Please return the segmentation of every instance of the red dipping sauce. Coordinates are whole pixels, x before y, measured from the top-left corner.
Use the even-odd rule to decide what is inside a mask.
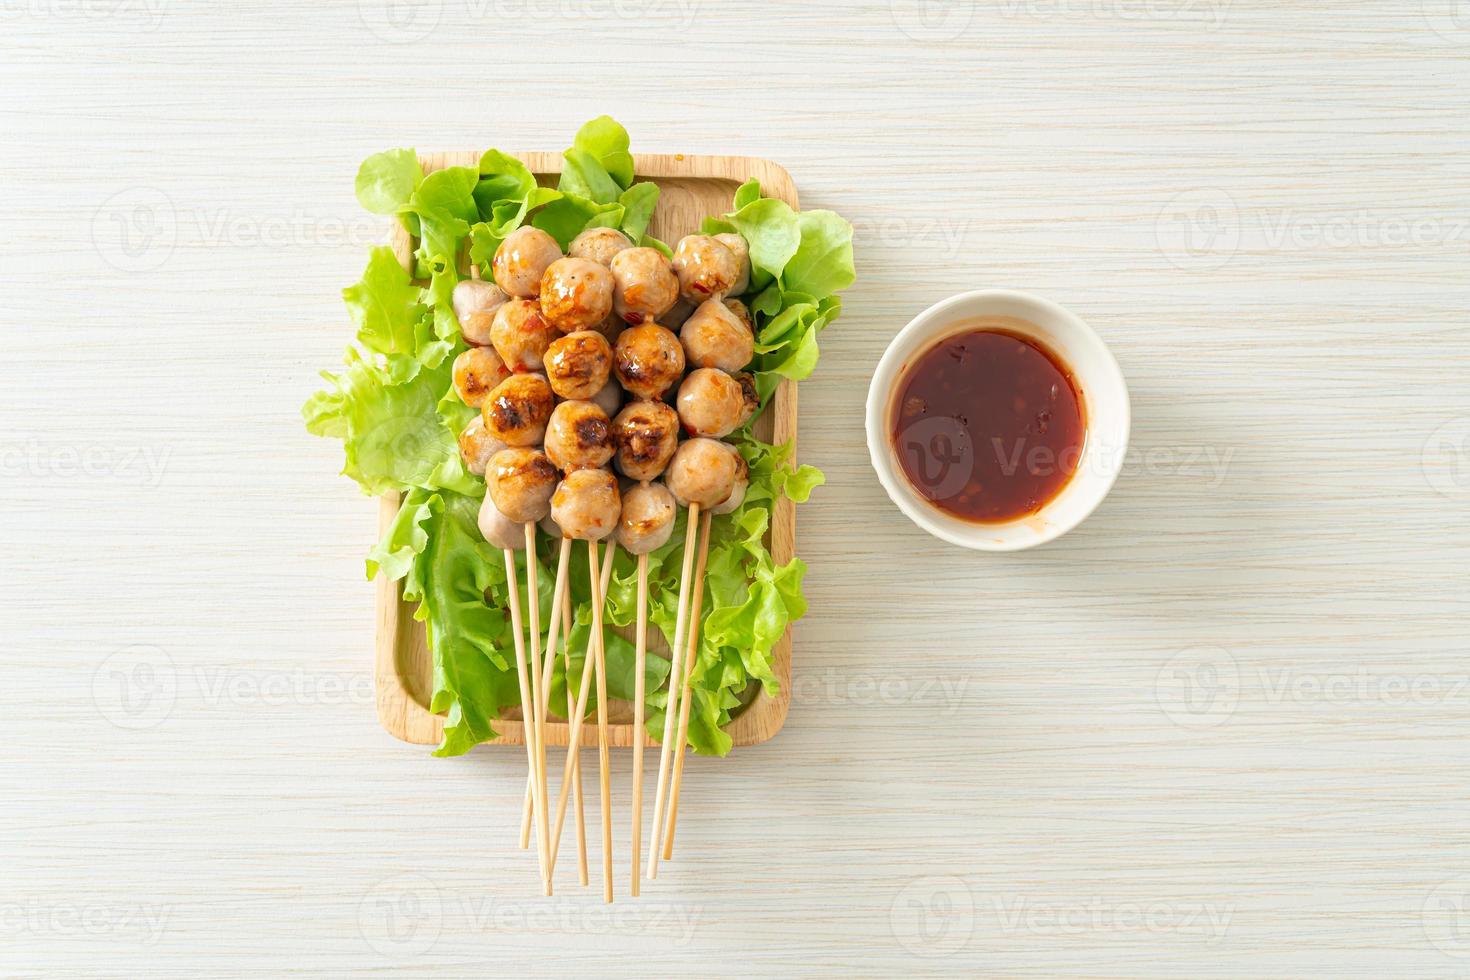
[[[901,377],[891,404],[890,435],[900,467],[914,491],[939,509],[961,519],[981,523],[1005,523],[1034,514],[1057,496],[1075,474],[1086,436],[1084,404],[1071,372],[1056,356],[1020,333],[987,324],[953,333],[913,359]]]

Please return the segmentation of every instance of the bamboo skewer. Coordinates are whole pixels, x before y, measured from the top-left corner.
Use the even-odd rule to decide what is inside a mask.
[[[656,879],[660,853],[667,778],[669,774],[670,750],[675,733],[675,720],[682,683],[679,673],[682,662],[677,652],[683,648],[685,634],[690,582],[695,550],[695,538],[700,509],[698,504],[689,504],[674,640],[671,650],[671,669],[658,776],[655,794],[655,807],[647,873],[650,879]]]
[[[607,684],[602,614],[605,595],[599,587],[597,541],[588,540],[590,586],[592,590],[592,632],[598,641],[588,644],[595,649],[595,666],[597,690],[597,715],[601,803],[603,868],[604,874],[604,901],[610,904],[613,900],[610,773],[610,765],[607,720]],[[611,567],[613,542],[609,542],[606,561]]]
[[[539,568],[535,545],[536,523],[527,521],[524,526],[529,626],[531,683],[532,695],[535,706],[534,727],[536,750],[535,776],[537,784],[533,798],[538,838],[541,847],[547,848],[549,841],[549,816],[546,805],[547,791],[545,740],[545,719],[550,693],[543,688],[549,683],[549,675],[543,682],[542,671],[539,590],[538,582]],[[550,894],[550,872],[548,867],[547,878],[547,894]]]
[[[535,702],[531,693],[520,608],[519,584],[514,564],[514,553],[508,548],[503,550],[509,594],[514,644],[516,654],[518,677],[526,737],[528,763],[533,774],[536,770],[537,756],[534,735]],[[551,884],[548,840],[538,834],[538,856],[543,883],[544,894],[551,895]],[[536,783],[535,805],[544,811],[546,801],[539,796],[539,779]]]
[[[567,575],[571,543],[570,539],[563,538],[559,555],[551,611],[551,621],[548,632],[546,654],[541,669],[539,690],[533,690],[540,719],[538,739],[540,744],[539,759],[542,797],[546,798],[547,790],[544,782],[546,774],[544,724],[548,712],[559,625],[568,619],[566,607],[570,599],[567,587]],[[523,850],[528,847],[534,807],[534,789],[529,776],[523,809],[520,842]],[[528,580],[533,589],[535,584],[535,575],[528,570]],[[569,625],[565,635],[570,636]]]
[[[663,859],[671,860],[678,812],[679,796],[687,737],[691,714],[692,692],[692,672],[697,659],[700,635],[700,623],[711,526],[711,515],[707,510],[701,520],[699,549],[692,589],[691,610],[686,657],[682,673],[683,679],[680,701],[678,734],[673,748],[674,758]]]
[[[633,746],[633,794],[631,815],[632,825],[632,849],[630,883],[632,897],[638,897],[640,893],[643,764],[645,752],[644,733],[648,606],[648,561],[647,552],[638,554],[637,575],[637,615],[635,637],[635,672],[634,717],[632,732]]]
[[[577,701],[572,714],[568,746],[568,765],[564,767],[556,814],[552,829],[549,860],[549,868],[554,871],[566,812],[573,772],[570,762],[579,750],[581,732],[593,679],[593,673],[589,668],[593,646],[602,642],[602,636],[589,633],[588,652],[584,663]],[[604,595],[611,576],[613,562],[611,546],[601,568],[602,591]]]
[[[588,861],[583,790],[580,766],[580,750],[574,741],[569,748],[569,759],[573,772],[573,790],[575,801],[579,874],[580,884],[585,887],[589,884]],[[572,621],[569,582],[565,587],[567,591],[562,608],[564,647],[564,670],[566,679],[567,715],[569,723],[575,707],[575,698],[570,687],[570,644],[572,632]]]

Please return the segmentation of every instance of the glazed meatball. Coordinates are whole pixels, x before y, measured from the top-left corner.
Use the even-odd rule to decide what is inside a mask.
[[[754,336],[737,315],[718,299],[711,299],[700,305],[683,325],[680,335],[688,363],[700,367],[711,367],[734,373],[745,367],[753,356]]]
[[[644,481],[655,479],[662,473],[677,449],[678,441],[678,416],[671,407],[659,401],[635,401],[624,407],[613,420],[613,437],[616,448],[615,464],[621,473],[633,480]]]
[[[736,465],[736,474],[730,496],[722,503],[709,508],[712,514],[721,515],[732,513],[742,504],[749,485],[749,472],[748,465],[737,449],[728,443],[720,443],[733,457]]]
[[[482,406],[482,413],[487,433],[513,447],[535,446],[542,442],[555,402],[555,397],[546,379],[538,374],[521,374],[510,377],[491,392]]]
[[[461,456],[468,470],[475,475],[484,476],[489,459],[502,449],[507,448],[506,444],[492,436],[485,430],[483,415],[476,415],[458,436],[458,443]]]
[[[677,337],[669,330],[650,320],[636,326],[630,327],[621,333],[614,350],[613,369],[624,388],[638,398],[651,399],[659,397],[679,381],[685,369],[685,355]]]
[[[489,544],[502,549],[523,550],[525,544],[524,525],[513,521],[500,511],[491,496],[487,493],[480,508],[477,522],[482,535]]]
[[[504,303],[495,314],[491,329],[491,341],[504,364],[513,372],[541,371],[543,366],[543,359],[551,342],[560,334],[543,316],[539,305],[535,300],[515,299]]]
[[[511,297],[532,298],[538,295],[546,269],[562,257],[561,249],[553,237],[540,229],[528,225],[515,229],[501,243],[497,249],[492,262],[493,276],[496,284]]]
[[[755,383],[754,375],[749,372],[742,372],[734,375],[735,380],[741,385],[743,403],[741,413],[736,428],[743,426],[753,418],[760,409],[759,393]]]
[[[589,399],[605,412],[610,418],[618,414],[623,402],[623,389],[615,379],[610,381]]]
[[[474,408],[480,408],[491,391],[509,377],[510,373],[494,349],[475,347],[464,351],[455,358],[452,369],[453,382],[456,392],[465,404]]]
[[[570,256],[590,260],[604,266],[609,266],[615,256],[620,252],[633,247],[633,243],[620,230],[604,227],[588,228],[576,236],[571,243],[568,252]]]
[[[507,294],[492,282],[476,279],[469,279],[458,282],[452,292],[452,308],[461,328],[461,333],[468,344],[479,346],[491,345],[490,329],[496,312],[508,299]]]
[[[563,334],[591,328],[601,323],[613,308],[614,278],[608,268],[589,259],[571,257],[559,259],[551,264],[543,275],[540,293],[541,310],[546,319]]]
[[[679,298],[679,283],[669,259],[654,248],[641,247],[622,250],[613,259],[610,267],[614,282],[614,312],[627,323],[636,324],[647,318],[659,318],[671,308]]]
[[[740,416],[744,408],[744,396],[740,383],[729,374],[714,368],[699,368],[689,374],[680,386],[677,398],[677,411],[685,430],[692,435],[720,438],[728,434],[738,427]]]
[[[612,436],[612,423],[602,410],[590,401],[570,400],[558,404],[551,415],[544,438],[544,450],[557,467],[567,473],[580,469],[604,467],[613,456],[615,448]]]
[[[609,382],[612,363],[612,348],[606,339],[597,332],[586,330],[571,333],[552,341],[543,359],[546,375],[553,390],[558,396],[568,399],[591,399]]]
[[[749,247],[745,239],[737,233],[723,233],[713,236],[715,240],[725,245],[735,257],[737,266],[737,273],[727,292],[729,296],[736,296],[745,292],[749,286],[750,274]]]
[[[621,509],[621,501],[616,478],[606,469],[582,469],[568,474],[555,489],[551,499],[551,515],[566,537],[578,540],[601,540],[613,532],[618,525]]]
[[[557,483],[558,474],[555,466],[541,450],[513,447],[502,450],[491,459],[486,469],[486,483],[488,495],[494,502],[496,508],[509,520],[518,524],[538,521],[545,516]]]
[[[622,496],[622,508],[616,534],[618,543],[631,554],[638,555],[649,553],[663,546],[669,539],[673,531],[677,509],[673,495],[662,483],[637,483]]]
[[[728,293],[739,277],[740,267],[736,256],[726,244],[710,236],[692,235],[680,239],[671,262],[678,278],[681,295],[696,303]]]
[[[714,439],[700,437],[687,440],[680,444],[668,466],[665,478],[666,484],[680,504],[712,508],[726,502],[732,494],[738,473],[736,462],[725,445]]]

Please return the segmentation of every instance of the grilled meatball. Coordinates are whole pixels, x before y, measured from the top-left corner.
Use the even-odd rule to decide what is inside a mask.
[[[578,540],[603,540],[617,528],[621,510],[621,501],[616,478],[607,469],[582,469],[567,474],[557,487],[551,498],[551,515],[566,537]]]
[[[635,401],[624,407],[613,420],[613,437],[616,448],[615,463],[618,470],[630,479],[645,481],[657,478],[664,470],[677,449],[678,441],[678,416],[671,407],[659,401]]]
[[[726,502],[732,494],[739,469],[727,447],[715,439],[701,437],[687,440],[680,444],[668,466],[665,476],[665,483],[678,501],[685,506],[695,504],[705,508],[712,508]]]
[[[754,336],[737,315],[718,299],[711,299],[701,304],[684,324],[680,332],[680,338],[689,364],[699,367],[711,367],[734,373],[745,367],[753,356]]]
[[[544,450],[557,467],[567,473],[580,469],[604,467],[613,456],[615,449],[611,431],[612,423],[602,410],[590,401],[570,400],[558,404],[551,415],[544,438]]]
[[[623,403],[623,389],[616,379],[612,379],[588,400],[599,406],[610,418],[617,415]]]
[[[500,358],[491,348],[474,347],[461,352],[456,358],[452,367],[452,376],[456,392],[465,404],[474,408],[480,408],[489,393],[511,375]]]
[[[679,298],[679,283],[669,259],[652,247],[628,248],[614,256],[610,266],[614,282],[614,312],[628,324],[637,324],[648,318],[657,319],[669,310]]]
[[[461,456],[468,470],[475,475],[484,476],[489,459],[502,449],[507,448],[506,444],[492,436],[486,431],[483,416],[478,414],[464,428],[457,439]]]
[[[760,401],[753,374],[749,372],[742,372],[734,375],[735,380],[741,385],[743,403],[741,413],[737,422],[737,428],[743,426],[755,416],[760,408]]]
[[[689,374],[680,386],[677,398],[677,411],[685,430],[692,435],[720,438],[735,430],[744,407],[744,396],[740,383],[729,374],[714,368],[699,368]]]
[[[587,259],[608,267],[615,256],[620,252],[633,247],[633,243],[620,230],[604,227],[588,228],[574,238],[568,250],[569,256]]]
[[[726,244],[710,236],[690,235],[680,239],[671,262],[678,278],[681,295],[696,303],[727,293],[735,283],[740,273],[740,265],[736,256]]]
[[[685,355],[677,337],[669,330],[647,319],[642,324],[628,328],[621,333],[614,350],[613,368],[621,385],[636,397],[650,399],[659,397],[679,381],[685,369]]]
[[[513,447],[535,446],[541,443],[555,403],[555,397],[546,379],[540,374],[521,374],[511,376],[490,393],[481,408],[487,433]]]
[[[737,449],[732,445],[723,442],[719,443],[733,456],[736,467],[736,474],[730,496],[722,503],[709,508],[714,515],[722,515],[732,513],[742,504],[749,485],[749,474],[748,465]]]
[[[494,502],[496,508],[508,519],[517,524],[538,521],[547,513],[553,493],[557,485],[558,471],[544,452],[534,449],[514,447],[502,450],[491,459],[486,469],[486,483],[488,495]]]
[[[608,268],[589,259],[571,257],[558,259],[547,268],[542,278],[540,301],[543,314],[561,333],[568,333],[591,328],[601,323],[612,309],[614,280]]]
[[[552,341],[543,359],[547,378],[553,390],[558,396],[568,399],[591,399],[609,382],[612,362],[612,347],[600,333],[586,330],[571,333]]]
[[[616,533],[618,543],[631,554],[638,555],[649,553],[661,547],[669,540],[674,527],[677,509],[673,494],[661,483],[639,483],[623,494],[621,514]]]
[[[492,265],[494,281],[503,291],[512,297],[531,298],[536,297],[541,287],[543,275],[548,267],[562,257],[560,247],[553,237],[540,229],[527,225],[516,229],[502,241],[494,256]]]
[[[487,493],[480,508],[477,522],[482,535],[487,542],[502,549],[523,550],[525,544],[524,525],[513,521],[500,511],[491,496]]]
[[[737,265],[737,273],[726,293],[730,296],[736,296],[745,292],[749,286],[750,274],[749,247],[745,239],[737,233],[724,233],[712,236],[727,247],[735,257]]]
[[[540,306],[535,300],[513,299],[502,305],[495,315],[491,329],[491,342],[505,365],[513,372],[542,371],[544,356],[551,342],[559,336],[559,332],[544,318]]]
[[[479,346],[491,345],[490,329],[496,312],[509,298],[494,282],[476,279],[469,279],[458,282],[452,291],[452,308],[461,328],[461,333],[468,344]]]

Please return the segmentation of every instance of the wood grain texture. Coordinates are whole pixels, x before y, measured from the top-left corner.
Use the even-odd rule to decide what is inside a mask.
[[[1470,214],[1470,26],[1438,0],[890,3],[518,3],[429,0],[388,9],[370,4],[0,4],[0,490],[0,976],[575,975],[1446,978],[1465,975],[1470,697],[1466,689],[1470,503],[1464,436],[1470,409],[1466,214]],[[525,759],[496,749],[441,761],[382,732],[371,679],[375,587],[362,576],[378,504],[340,477],[340,446],[303,435],[297,409],[342,350],[341,288],[355,280],[384,223],[356,209],[350,181],[360,159],[384,147],[552,149],[601,111],[622,119],[641,153],[739,153],[777,161],[794,176],[805,208],[832,208],[856,222],[859,277],[801,395],[801,454],[829,477],[799,514],[810,611],[794,630],[793,708],[779,737],[721,760],[689,759],[674,857],[641,896],[608,910],[564,876],[550,904],[537,897],[535,857],[516,848]],[[866,462],[861,415],[868,376],[890,337],[916,312],[951,292],[985,285],[1032,289],[1086,317],[1117,354],[1133,394],[1132,454],[1108,502],[1075,532],[1033,553],[981,556],[940,545],[901,519]],[[614,754],[616,874],[627,872],[629,753]]]
[[[753,177],[761,182],[764,195],[800,207],[790,174],[770,161],[737,156],[637,154],[634,159],[636,180],[654,180],[660,187],[660,197],[648,233],[671,244],[698,230],[704,217],[728,213],[735,188]],[[402,601],[400,588],[379,589],[374,669],[379,717],[385,729],[403,741],[438,745],[443,733],[444,717],[429,711],[433,690],[433,659],[423,625],[412,617],[417,604]],[[762,690],[725,727],[737,747],[768,741],[781,729],[789,709],[792,645],[789,628],[773,649],[772,671],[781,689],[775,696]],[[795,382],[782,381],[752,431],[756,437],[777,444],[796,441],[798,426]],[[795,506],[784,497],[775,504],[766,541],[776,564],[786,564],[795,552]],[[609,745],[621,748],[633,746],[632,707],[624,700],[609,703]],[[562,162],[560,153],[541,152],[517,154],[542,184],[554,187]],[[477,166],[483,150],[427,154],[420,160],[425,173],[452,166]],[[524,745],[525,732],[517,706],[498,724],[496,745]],[[412,270],[415,241],[401,225],[392,225],[390,242],[403,267]],[[545,723],[547,744],[567,745],[571,727],[565,720]],[[398,512],[399,495],[388,494],[380,511],[377,530],[381,536]],[[668,657],[668,646],[657,629],[651,632],[650,651]],[[598,746],[598,731],[586,725],[579,736],[583,746]],[[633,626],[614,630],[631,641]],[[658,745],[658,740],[644,732],[644,746]]]

